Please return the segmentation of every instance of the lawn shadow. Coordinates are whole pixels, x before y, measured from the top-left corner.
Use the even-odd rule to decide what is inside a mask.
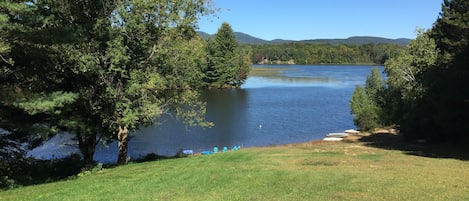
[[[381,131],[370,135],[358,137],[357,141],[362,142],[367,146],[384,149],[391,150],[400,150],[410,155],[426,157],[435,158],[449,158],[467,161],[469,161],[469,147],[465,147],[461,145],[443,144],[436,144],[424,142],[406,140],[402,135],[396,134],[392,132],[385,132]]]

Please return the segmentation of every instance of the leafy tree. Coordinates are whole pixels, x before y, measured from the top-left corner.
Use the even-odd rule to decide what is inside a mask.
[[[382,113],[381,106],[383,101],[383,97],[384,83],[377,68],[373,68],[370,75],[368,75],[366,80],[365,87],[357,86],[352,96],[352,99],[350,103],[351,110],[354,115],[354,124],[360,129],[364,131],[370,131],[383,125]]]
[[[384,109],[393,123],[400,125],[401,129],[406,136],[414,138],[420,138],[426,131],[420,131],[414,129],[416,128],[428,128],[429,116],[424,114],[430,110],[424,97],[428,90],[428,86],[425,85],[426,73],[433,70],[437,61],[438,51],[434,40],[427,33],[419,29],[417,38],[410,43],[406,48],[395,57],[388,60],[385,65],[385,71],[387,74],[386,104]]]
[[[232,29],[228,23],[223,23],[215,35],[215,39],[209,39],[207,46],[209,59],[207,68],[205,72],[206,74],[206,82],[212,87],[222,88],[228,86],[238,87],[245,82],[246,79],[249,72],[250,62],[248,57],[242,51],[239,47]]]
[[[360,86],[356,86],[350,104],[351,110],[354,117],[354,123],[360,130],[365,131],[370,131],[378,127],[379,127],[379,108],[371,99],[366,93],[365,89]]]
[[[368,97],[374,102],[378,105],[382,105],[383,101],[383,98],[384,82],[380,74],[381,72],[377,69],[379,68],[373,68],[370,75],[368,75],[365,84],[365,91]]]
[[[114,131],[118,141],[119,149],[118,164],[126,163],[128,134],[130,130],[136,130],[139,126],[153,124],[153,120],[163,112],[165,103],[184,108],[176,111],[188,114],[193,117],[198,116],[197,120],[201,120],[204,114],[201,108],[203,104],[197,103],[197,92],[193,90],[200,86],[195,78],[200,74],[198,70],[201,60],[185,59],[202,54],[197,52],[191,55],[187,48],[183,49],[185,44],[201,52],[200,44],[189,42],[196,35],[193,29],[198,15],[207,12],[206,1],[193,1],[126,1],[118,7],[114,21],[118,26],[114,27],[117,34],[116,46],[131,53],[125,63],[117,63],[116,68],[116,74],[112,75],[104,80],[107,88],[105,95],[109,101],[106,105],[110,106],[106,118],[102,118],[108,127],[110,132]],[[177,57],[169,58],[175,54],[181,54]],[[121,61],[121,57],[115,59]],[[171,44],[174,40],[177,43]]]
[[[435,141],[467,142],[469,138],[466,134],[469,130],[468,122],[469,118],[469,92],[466,86],[469,84],[467,78],[468,72],[469,33],[468,29],[469,25],[469,2],[460,0],[445,0],[439,17],[430,31],[426,33],[420,32],[418,37],[397,57],[388,61],[385,66],[388,74],[388,94],[386,109],[393,115],[392,119],[400,125],[402,130],[407,137],[414,138],[424,138]]]
[[[91,164],[96,142],[101,138],[118,140],[119,148],[118,163],[122,164],[126,162],[128,133],[140,126],[149,125],[161,114],[172,108],[189,123],[203,124],[204,104],[198,101],[196,89],[201,86],[201,66],[204,66],[204,60],[195,56],[203,56],[203,41],[195,36],[194,26],[199,15],[211,13],[210,2],[197,0],[187,1],[171,1],[163,0],[143,1],[139,0],[117,1],[100,1],[94,0],[66,2],[43,0],[31,2],[22,1],[17,5],[24,7],[30,13],[17,11],[15,7],[1,7],[8,17],[9,23],[20,28],[5,31],[7,38],[12,41],[10,54],[15,65],[3,65],[1,69],[15,76],[2,76],[2,93],[11,94],[8,99],[2,99],[2,108],[19,111],[25,116],[25,120],[37,120],[39,126],[64,130],[76,134],[80,149],[86,161]],[[5,115],[13,112],[2,112],[2,123],[16,120]]]

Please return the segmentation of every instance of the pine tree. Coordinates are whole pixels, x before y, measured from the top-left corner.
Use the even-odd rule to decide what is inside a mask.
[[[243,84],[248,75],[250,63],[247,54],[243,54],[241,50],[231,27],[228,23],[223,23],[215,35],[215,39],[209,39],[207,43],[207,49],[209,57],[208,66],[206,72],[206,81],[210,86],[220,88],[231,86],[238,87]]]
[[[445,0],[440,15],[431,31],[431,36],[436,42],[437,47],[441,52],[438,58],[437,67],[427,75],[426,82],[429,87],[429,91],[425,98],[431,103],[432,110],[429,110],[427,115],[433,117],[432,125],[434,132],[432,137],[441,140],[448,140],[459,143],[464,142],[469,142],[469,123],[469,87],[469,51],[469,1],[461,0]]]

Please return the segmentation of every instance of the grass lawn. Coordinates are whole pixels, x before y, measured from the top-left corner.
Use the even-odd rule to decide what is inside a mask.
[[[441,154],[449,152],[431,152],[432,149],[420,149],[419,145],[389,146],[378,138],[367,138],[368,140],[351,140],[351,142],[313,142],[301,144],[259,148],[248,148],[233,152],[141,163],[136,163],[110,169],[105,169],[96,173],[65,181],[26,187],[0,192],[0,200],[156,200],[305,200],[469,200],[469,161],[465,157],[468,153],[457,153],[449,156]]]

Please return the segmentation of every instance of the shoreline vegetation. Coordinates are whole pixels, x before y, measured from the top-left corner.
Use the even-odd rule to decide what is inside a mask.
[[[279,68],[276,66],[288,65],[295,65],[316,66],[314,65],[323,66],[381,66],[377,64],[254,64],[252,64],[257,66],[255,67],[251,67],[250,71],[249,72],[249,76],[256,77],[275,77],[282,76],[280,71],[293,70],[290,68]],[[275,68],[272,68],[272,66],[275,66]]]
[[[282,60],[275,60],[273,61],[262,61],[257,63],[253,63],[253,65],[295,65],[337,65],[343,65],[356,66],[360,65],[373,66],[381,66],[385,64],[375,63],[360,62],[352,63],[295,63],[295,61],[293,60],[284,61]]]
[[[285,70],[292,70],[288,68],[278,68],[260,67],[252,67],[249,73],[249,76],[258,77],[268,77],[279,76],[281,75],[280,71]]]
[[[281,44],[262,44],[264,45],[246,44],[242,46],[250,50],[251,61],[256,64],[338,64],[336,63],[345,64],[355,63],[358,64],[362,63],[379,64],[385,64],[386,60],[393,57],[405,47],[395,44],[342,44],[316,44],[294,43],[283,43]]]
[[[19,188],[0,192],[0,200],[64,200],[94,200],[98,199],[109,200],[233,200],[468,200],[469,196],[466,169],[469,160],[467,148],[460,148],[416,142],[405,141],[402,136],[387,130],[381,130],[372,134],[361,134],[348,136],[341,142],[328,142],[320,140],[295,144],[245,148],[237,151],[220,154],[189,156],[184,158],[130,164],[113,168],[104,168],[63,181]]]

